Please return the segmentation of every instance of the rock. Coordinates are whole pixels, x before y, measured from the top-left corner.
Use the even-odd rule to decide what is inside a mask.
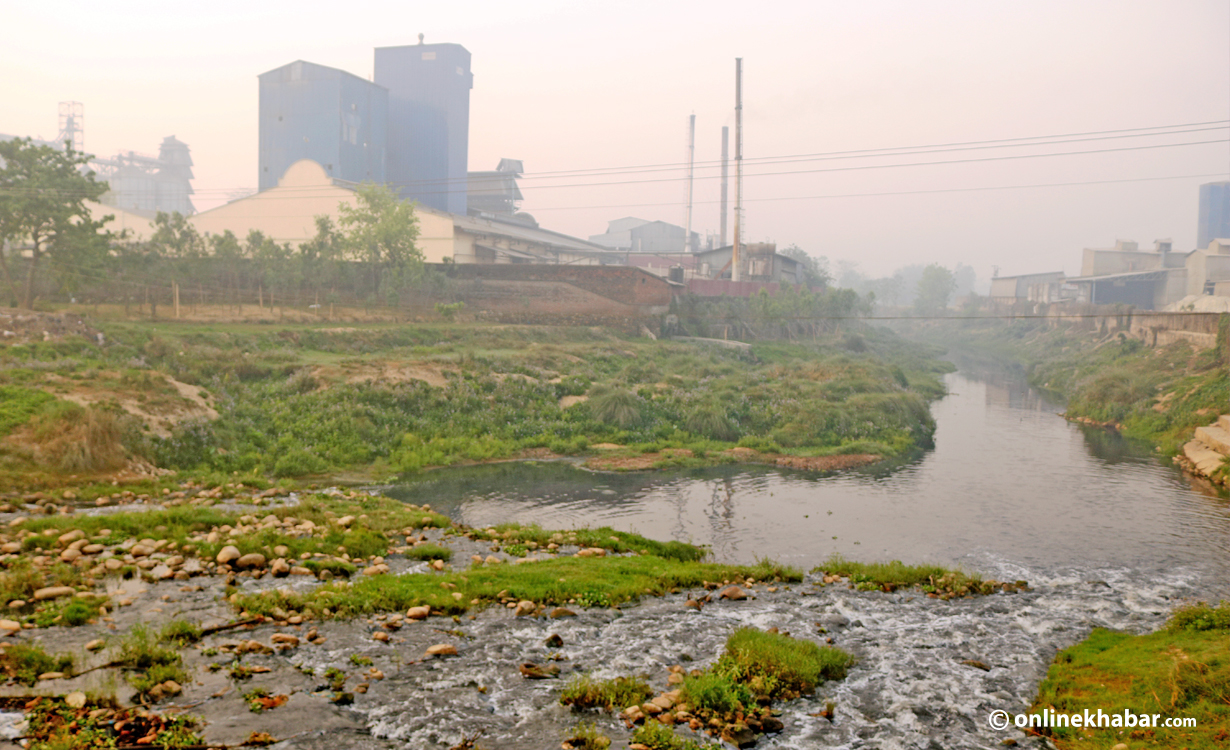
[[[519,670],[523,677],[527,679],[550,679],[558,676],[559,668],[553,665],[545,667],[540,666],[532,662],[526,662],[519,665]]]
[[[770,716],[761,719],[761,727],[763,732],[770,733],[781,733],[784,729],[784,724],[780,719]]]
[[[1119,743],[1114,745],[1111,750],[1128,750],[1128,745],[1125,743]]]
[[[271,636],[271,642],[277,644],[284,644],[293,647],[298,647],[300,642],[298,637],[291,634],[280,633],[276,633]]]
[[[685,679],[683,675],[678,673],[671,673],[667,679],[667,685],[680,685],[684,683]]]
[[[991,671],[991,667],[981,661],[969,659],[971,660],[964,660],[960,663],[964,665],[979,669],[985,672]]]
[[[828,614],[821,617],[816,624],[821,627],[844,627],[849,625],[850,621],[848,618],[837,614]]]
[[[355,519],[353,516],[348,515],[337,519],[336,523],[341,526],[347,527],[353,524]]]
[[[273,548],[273,553],[279,557],[283,558],[289,555],[289,548],[284,545],[278,545]]]
[[[65,676],[65,674],[61,672],[49,672],[38,675],[37,679],[41,681],[42,680],[46,680],[63,679]]]
[[[670,695],[663,694],[651,699],[649,702],[657,706],[663,710],[668,710],[675,705],[675,701]]]
[[[549,615],[551,619],[556,619],[576,616],[575,612],[566,608],[560,607],[552,609]]]
[[[382,564],[378,564],[365,568],[362,573],[366,576],[374,576],[389,573],[391,569],[386,565]]]
[[[740,748],[745,748],[754,746],[756,742],[756,736],[754,731],[745,724],[739,723],[735,723],[727,726],[721,735],[722,739]]]
[[[431,562],[431,566],[434,570],[439,571],[444,570],[445,564],[443,560],[438,559]]]
[[[156,579],[161,580],[166,580],[171,578],[176,574],[170,567],[165,564],[159,564],[150,570],[150,574]]]
[[[70,707],[76,709],[84,708],[86,701],[86,694],[80,691],[73,691],[64,696],[64,700],[65,704]]]
[[[641,705],[640,709],[643,714],[647,716],[655,716],[663,712],[664,709],[660,706],[652,702],[646,702]]]
[[[410,620],[424,620],[428,618],[430,614],[430,606],[416,606],[408,609],[406,613],[406,618]]]
[[[440,656],[454,656],[458,655],[457,649],[451,644],[435,644],[426,649],[425,655],[433,657]]]
[[[102,639],[95,639],[90,641],[85,645],[85,649],[89,651],[97,651],[102,649],[105,645],[105,641]]]
[[[517,616],[523,616],[533,614],[536,608],[534,602],[527,600],[522,600],[516,604],[514,614]]]
[[[22,547],[21,543],[15,542],[9,542],[0,546],[0,552],[8,554],[12,554],[21,552]]]
[[[0,619],[0,630],[10,631],[6,634],[22,630],[22,626],[19,622],[7,619]]]
[[[80,548],[82,553],[89,555],[97,554],[105,550],[105,546],[101,544],[87,544]]]
[[[176,568],[184,564],[184,557],[180,555],[173,555],[165,560],[164,563],[171,568]]]
[[[59,559],[63,562],[71,564],[82,556],[81,550],[69,548],[65,550],[59,555]]]
[[[218,553],[215,560],[219,564],[229,564],[234,561],[238,560],[242,556],[237,547],[229,545],[222,548]]]
[[[292,566],[289,571],[289,575],[312,575],[312,571],[308,568],[300,566]]]
[[[186,573],[190,576],[194,576],[202,574],[204,571],[202,564],[198,558],[189,558],[184,561],[180,571]]]
[[[173,680],[168,680],[160,685],[163,691],[164,695],[169,696],[177,695],[182,692],[182,688],[178,683]]]
[[[273,561],[270,567],[272,575],[279,577],[283,577],[289,575],[291,571],[291,567],[287,561],[284,558],[280,557]]]
[[[17,599],[9,602],[8,606],[12,609],[19,609],[26,606],[27,602],[24,600]]]
[[[387,632],[381,631],[376,631],[372,636],[373,640],[387,643],[389,640],[389,636]]]
[[[257,569],[264,568],[266,564],[266,559],[264,555],[260,553],[249,553],[238,558],[235,562],[234,567],[241,569]]]
[[[34,593],[34,601],[42,601],[54,599],[67,596],[72,596],[76,593],[74,588],[67,586],[55,586],[38,589]]]
[[[557,634],[552,634],[544,641],[544,645],[550,648],[559,648],[563,646],[564,642],[561,636]]]
[[[78,529],[70,531],[59,536],[58,539],[60,546],[66,546],[75,541],[85,537],[85,533]]]
[[[501,559],[493,555],[488,555],[485,560],[486,564],[493,565],[502,563]]]
[[[748,593],[740,587],[731,585],[718,592],[718,598],[736,601],[746,600],[748,597]]]
[[[605,557],[607,553],[604,548],[596,547],[589,548],[583,548],[576,553],[576,557]]]
[[[123,567],[124,565],[123,561],[117,558],[109,558],[103,562],[104,566],[108,571],[116,571]]]

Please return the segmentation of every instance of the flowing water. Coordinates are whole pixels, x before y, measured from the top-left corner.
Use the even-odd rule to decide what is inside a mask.
[[[558,682],[527,682],[516,670],[521,661],[547,662],[546,635],[560,633],[564,672],[592,670],[601,677],[644,672],[663,690],[667,666],[693,658],[700,667],[719,654],[724,639],[738,624],[773,627],[815,640],[829,637],[861,659],[848,678],[783,707],[784,732],[761,739],[760,748],[992,748],[1008,737],[1034,747],[1043,741],[986,726],[990,710],[1021,711],[1030,703],[1055,651],[1077,642],[1098,626],[1145,632],[1158,627],[1178,600],[1230,594],[1230,502],[1190,481],[1148,449],[1105,431],[1078,427],[1056,415],[1062,408],[1029,388],[1018,374],[960,372],[947,377],[950,395],[932,406],[938,425],[934,449],[908,462],[827,476],[743,467],[674,473],[597,474],[563,463],[516,463],[434,472],[414,484],[386,489],[390,495],[435,507],[472,526],[512,520],[552,527],[608,525],[658,538],[708,544],[718,559],[747,562],[764,555],[808,569],[835,552],[852,558],[951,563],[1000,579],[1028,579],[1031,592],[943,602],[910,592],[866,593],[808,582],[746,601],[714,603],[697,612],[683,607],[683,593],[614,612],[595,609],[561,621],[517,619],[506,612],[487,612],[463,626],[468,639],[462,657],[407,670],[387,681],[388,699],[367,713],[373,736],[407,748],[447,748],[480,729],[488,747],[518,750],[555,747],[578,718],[556,705]],[[618,740],[628,735],[614,717],[595,715],[599,727]],[[817,715],[830,699],[837,707],[833,722]],[[984,662],[990,672],[962,664],[969,659]]]

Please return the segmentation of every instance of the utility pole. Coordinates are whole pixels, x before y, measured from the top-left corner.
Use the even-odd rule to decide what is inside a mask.
[[[696,116],[692,113],[689,120],[687,189],[687,204],[685,226],[684,248],[686,252],[694,252],[691,241],[691,234],[693,203],[694,150],[695,144],[695,124]]]
[[[721,128],[721,176],[720,199],[720,232],[719,247],[725,247],[727,243],[727,215],[728,193],[728,151],[729,129],[726,125]]]
[[[742,172],[742,99],[741,92],[742,58],[736,58],[736,101],[735,114],[736,118],[735,153],[736,177],[736,190],[732,260],[732,281],[740,281],[742,276],[740,267],[741,259]]]

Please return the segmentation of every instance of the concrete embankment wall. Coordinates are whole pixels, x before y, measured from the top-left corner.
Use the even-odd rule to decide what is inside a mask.
[[[1083,305],[1077,306],[1051,307],[1046,313],[1047,322],[1053,326],[1064,325],[1080,329],[1100,331],[1104,333],[1121,332],[1141,340],[1149,346],[1165,346],[1176,341],[1185,341],[1197,349],[1215,348],[1218,343],[1220,320],[1223,315],[1230,318],[1230,314],[1198,312],[1171,312],[1107,310],[1104,306]]]

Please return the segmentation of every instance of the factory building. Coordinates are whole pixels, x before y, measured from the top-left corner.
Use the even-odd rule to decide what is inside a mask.
[[[299,60],[259,75],[259,191],[275,187],[291,165],[303,159],[309,159],[321,165],[331,177],[351,182],[386,182],[389,92],[383,87],[344,71]]]
[[[469,102],[473,81],[468,50],[458,44],[423,44],[421,35],[419,45],[376,48],[375,54],[374,81],[389,91],[387,182],[405,198],[436,209],[462,215],[467,213],[467,189]]]

